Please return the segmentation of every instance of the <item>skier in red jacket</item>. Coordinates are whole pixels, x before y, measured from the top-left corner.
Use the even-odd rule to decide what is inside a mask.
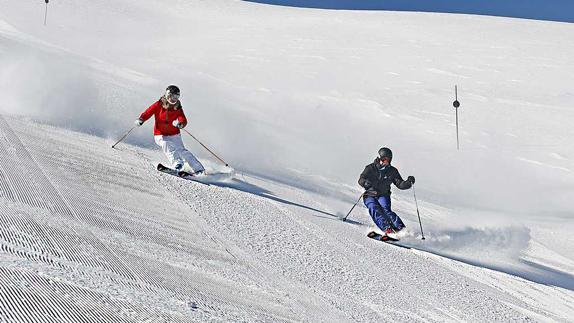
[[[138,127],[153,116],[155,117],[154,134],[154,139],[157,145],[159,145],[169,160],[173,168],[178,171],[185,170],[185,165],[186,161],[194,174],[204,173],[204,168],[194,155],[185,148],[180,133],[180,129],[184,128],[187,124],[187,120],[182,108],[181,102],[179,101],[180,91],[178,87],[174,85],[168,86],[164,95],[141,114],[139,118],[134,122]]]

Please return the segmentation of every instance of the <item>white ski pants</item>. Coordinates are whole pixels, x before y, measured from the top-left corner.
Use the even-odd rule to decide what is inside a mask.
[[[157,145],[161,147],[162,150],[170,161],[171,166],[175,168],[179,164],[184,165],[184,162],[187,162],[194,172],[204,171],[204,167],[197,159],[194,155],[185,148],[180,134],[170,136],[156,135],[155,134],[154,139]]]

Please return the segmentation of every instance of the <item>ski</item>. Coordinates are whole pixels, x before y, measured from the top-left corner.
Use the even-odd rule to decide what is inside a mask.
[[[385,234],[385,235],[380,234],[374,231],[372,231],[367,234],[367,238],[368,237],[377,241],[381,241],[395,246],[407,249],[411,249],[410,247],[400,244],[398,239]]]
[[[376,240],[385,242],[388,241],[399,241],[399,239],[392,237],[386,234],[383,235],[378,233],[374,231],[372,231],[367,234],[368,237],[373,239]]]
[[[172,175],[184,178],[192,177],[195,176],[191,173],[190,173],[183,171],[178,171],[172,168],[166,166],[160,163],[157,166],[157,170]]]

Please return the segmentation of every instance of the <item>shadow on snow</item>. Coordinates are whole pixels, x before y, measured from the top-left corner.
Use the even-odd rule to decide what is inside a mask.
[[[272,194],[272,192],[256,185],[234,178],[229,181],[212,182],[208,183],[215,186],[234,189],[278,202],[286,205],[293,206],[315,212],[320,214],[312,216],[328,219],[341,221],[340,216],[308,206],[278,197]],[[363,223],[348,219],[347,218],[346,223],[357,225],[362,225]]]
[[[414,249],[429,253],[473,266],[484,268],[515,276],[533,282],[545,285],[563,288],[574,291],[574,275],[569,273],[534,262],[529,260],[519,259],[508,264],[500,264],[492,263],[471,259],[467,257],[455,255],[451,253],[423,246],[419,244],[410,244],[406,242],[401,245]]]

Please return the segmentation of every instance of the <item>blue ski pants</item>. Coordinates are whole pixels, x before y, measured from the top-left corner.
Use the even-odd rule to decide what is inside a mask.
[[[364,198],[364,204],[368,209],[372,219],[379,229],[380,228],[383,232],[392,227],[399,230],[405,227],[404,223],[396,213],[392,211],[391,206],[391,200],[390,196],[384,196],[374,197],[368,196]]]

